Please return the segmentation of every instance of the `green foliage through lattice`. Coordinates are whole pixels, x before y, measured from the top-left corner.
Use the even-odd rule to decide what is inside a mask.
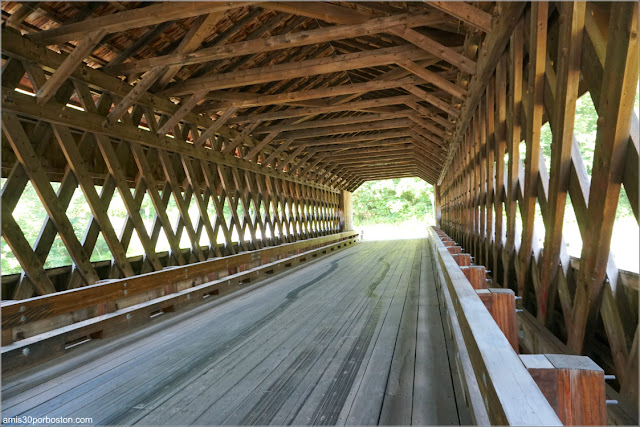
[[[397,223],[408,221],[426,221],[428,217],[433,217],[433,208],[432,204],[433,194],[433,187],[419,178],[403,178],[397,179],[365,182],[353,193],[353,205],[354,225],[357,226],[370,224]]]

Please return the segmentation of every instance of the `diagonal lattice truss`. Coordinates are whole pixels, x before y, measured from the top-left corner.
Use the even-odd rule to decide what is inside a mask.
[[[366,180],[415,175],[435,184],[446,158],[448,145],[472,76],[476,71],[477,46],[483,37],[502,26],[492,18],[494,4],[401,3],[187,2],[154,4],[106,2],[102,3],[5,2],[2,6],[2,109],[3,236],[23,270],[23,274],[3,291],[17,299],[91,284],[101,279],[123,277],[264,246],[340,231],[340,191],[353,190]],[[35,243],[26,238],[15,210],[25,190],[34,189],[47,214]],[[92,214],[83,235],[76,230],[66,212],[79,189]],[[56,276],[44,264],[58,238],[63,244],[73,265]],[[120,197],[127,211],[124,225],[116,227],[108,212],[114,198]],[[113,258],[107,268],[90,260],[102,238]],[[152,227],[141,216],[143,201],[150,198],[155,215]],[[145,252],[141,260],[126,256],[135,236]],[[168,254],[157,250],[161,234],[168,240]],[[169,217],[172,207],[178,208],[177,220]]]
[[[446,157],[447,146],[471,77],[475,73],[478,44],[492,28],[492,3],[451,5],[445,2],[379,3],[267,2],[253,5],[241,2],[188,2],[147,5],[136,3],[7,3],[2,5],[7,24],[3,52],[8,58],[30,62],[45,71],[46,81],[37,89],[24,77],[17,86],[36,94],[36,105],[55,105],[55,96],[67,82],[83,80],[90,86],[88,93],[70,95],[69,104],[81,107],[83,95],[96,97],[106,91],[115,96],[114,103],[96,122],[112,125],[125,123],[136,108],[148,109],[138,124],[150,130],[149,139],[170,137],[294,175],[352,191],[367,179],[395,176],[418,176],[435,183]],[[44,64],[39,54],[45,47],[69,54],[66,58],[44,53],[51,60]],[[12,28],[25,33],[25,37],[10,33]]]
[[[622,403],[629,405],[637,418],[638,378],[638,347],[637,274],[619,271],[610,250],[612,231],[623,187],[638,223],[638,119],[633,107],[638,88],[638,3],[606,4],[569,2],[557,4],[542,2],[532,4],[513,29],[507,48],[496,56],[496,71],[485,78],[484,90],[462,115],[470,124],[456,128],[456,149],[449,152],[448,167],[442,176],[438,188],[442,213],[441,226],[474,255],[478,263],[491,267],[496,282],[514,289],[523,299],[523,306],[562,340],[558,345],[562,352],[589,355],[609,372],[616,375]],[[577,99],[588,92],[598,115],[592,171],[589,177],[574,128]],[[564,218],[575,213],[583,245],[580,259],[570,259],[563,236]],[[541,128],[547,122],[552,135],[550,164],[546,164],[541,145]],[[536,208],[542,213],[544,230],[535,227]],[[544,232],[544,246],[540,247],[537,236]],[[636,227],[627,231],[631,234],[639,233]]]

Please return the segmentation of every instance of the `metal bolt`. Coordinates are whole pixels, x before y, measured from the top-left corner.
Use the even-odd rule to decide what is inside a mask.
[[[615,380],[616,378],[616,376],[614,375],[604,375],[604,379],[605,381],[610,380]]]
[[[525,311],[522,309],[517,309],[515,310],[517,314],[518,313]]]
[[[615,400],[611,399],[613,400],[606,400],[606,405],[618,405],[618,400]]]

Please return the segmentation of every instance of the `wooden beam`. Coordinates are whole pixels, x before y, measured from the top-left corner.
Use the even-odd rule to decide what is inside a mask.
[[[237,112],[238,108],[232,107],[224,111],[222,115],[215,120],[212,125],[208,127],[205,131],[201,133],[200,137],[196,140],[195,145],[204,145],[207,140],[226,123],[227,120]]]
[[[98,146],[108,168],[113,177],[128,214],[128,217],[136,231],[145,252],[145,256],[148,257],[152,265],[155,270],[161,270],[162,266],[156,254],[155,248],[152,244],[148,234],[143,220],[140,214],[140,209],[136,205],[134,198],[131,194],[130,187],[123,172],[122,167],[111,142],[106,136],[97,134],[95,135]]]
[[[435,112],[421,105],[416,101],[422,101],[418,97],[414,96],[412,100],[405,103],[408,107],[414,109],[419,115],[430,119],[439,124],[447,129],[447,131],[455,126],[455,123],[446,119]]]
[[[436,56],[441,59],[457,67],[461,70],[472,75],[476,73],[476,63],[470,59],[450,48],[439,43],[413,29],[403,26],[389,28],[389,32],[402,38],[425,51]]]
[[[64,114],[60,107],[50,103],[45,106],[39,106],[33,97],[15,92],[9,98],[2,96],[2,111],[11,112],[40,120],[60,124],[90,132],[106,135],[110,137],[183,154],[211,162],[222,164],[253,171],[260,174],[269,175],[280,178],[296,180],[298,178],[281,175],[270,169],[261,167],[255,164],[199,146],[178,141],[165,136],[161,137],[152,130],[148,130],[121,123],[117,123],[106,128],[104,126],[104,117],[98,114],[94,114],[73,109],[65,109]],[[306,185],[317,186],[328,191],[337,191],[328,187],[305,180]]]
[[[280,132],[275,130],[268,134],[265,138],[253,147],[244,157],[245,161],[251,159],[259,153],[263,149],[272,141],[277,137]]]
[[[492,29],[492,19],[491,15],[478,8],[463,1],[456,2],[444,1],[429,1],[427,4],[451,16],[460,20],[473,27],[486,33],[489,33]]]
[[[412,112],[411,110],[402,110],[398,112],[388,113],[380,113],[366,114],[330,119],[311,121],[307,121],[299,123],[269,126],[257,129],[254,133],[259,134],[265,134],[275,131],[284,132],[288,131],[327,127],[328,126],[343,125],[369,122],[403,117],[407,117],[407,111]]]
[[[291,153],[277,166],[277,170],[282,171],[286,166],[289,163],[296,157],[300,154],[305,150],[305,147],[298,147]]]
[[[388,129],[404,128],[409,126],[412,122],[408,119],[392,119],[390,120],[382,120],[356,125],[348,125],[332,126],[324,128],[285,132],[282,133],[282,138],[292,138],[296,139],[311,138],[321,136],[357,132]]]
[[[342,143],[337,147],[329,145],[318,146],[313,148],[318,152],[323,151],[327,151],[331,152],[335,151],[340,152],[352,149],[371,147],[387,146],[408,144],[409,143],[413,143],[415,139],[408,137],[403,138],[384,140],[376,140],[365,142],[351,143],[353,144],[346,143]]]
[[[327,160],[346,159],[351,159],[358,158],[358,155],[361,154],[367,155],[377,153],[385,153],[413,151],[414,144],[406,144],[398,145],[377,147],[359,148],[344,150],[338,151],[340,152],[327,153],[326,158]]]
[[[356,10],[324,2],[315,2],[294,1],[290,2],[266,2],[261,4],[261,7],[272,9],[296,15],[300,15],[334,24],[351,24],[349,25],[359,24],[371,18],[371,14]]]
[[[613,225],[615,220],[630,129],[634,100],[638,82],[638,3],[612,3],[609,25],[607,47],[602,81],[597,135],[588,207],[588,225],[590,232],[586,236],[582,251],[582,263],[579,275],[572,315],[573,330],[569,331],[568,345],[571,350],[578,353],[582,351],[588,320],[594,321],[601,296],[608,262]]]
[[[392,131],[380,132],[373,134],[329,138],[315,139],[311,141],[299,141],[294,144],[294,146],[306,146],[311,145],[315,146],[330,145],[338,145],[346,143],[353,143],[363,141],[370,141],[405,137],[410,136],[413,131],[406,129]]]
[[[157,133],[160,135],[164,135],[170,130],[174,128],[185,116],[191,112],[196,105],[203,100],[208,91],[207,89],[203,89],[195,92],[191,95],[181,104],[179,109],[158,129]]]
[[[368,100],[351,102],[334,105],[318,107],[294,108],[267,113],[235,117],[229,120],[228,124],[237,123],[243,123],[261,121],[268,121],[289,118],[308,116],[313,116],[326,113],[342,111],[360,111],[367,108],[392,105],[400,105],[415,99],[412,95],[401,95]]]
[[[224,149],[223,147],[222,153],[229,154],[234,152],[237,147],[241,146],[244,141],[253,131],[261,122],[258,121],[245,126],[241,133],[232,140],[225,144]]]
[[[204,39],[210,35],[220,20],[225,16],[226,10],[221,10],[200,16],[197,21],[193,23],[175,51],[175,54],[181,55],[190,54],[196,50],[200,46]],[[173,78],[178,72],[183,64],[165,64],[170,65],[167,71],[158,81],[158,88],[163,89]],[[154,67],[160,66],[162,64],[155,64]]]
[[[65,157],[77,180],[88,204],[91,212],[97,223],[101,231],[105,241],[117,266],[121,270],[124,277],[129,277],[135,275],[126,255],[126,251],[122,246],[117,236],[110,219],[99,196],[84,160],[80,155],[78,148],[68,127],[57,125],[52,125],[53,131]]]
[[[36,256],[31,246],[20,229],[7,205],[3,199],[2,208],[2,235],[14,255],[19,262],[24,272],[40,295],[50,294],[56,292],[55,287],[47,275],[43,267],[43,261]]]
[[[414,114],[407,114],[408,118],[421,127],[429,131],[440,138],[444,139],[448,139],[450,136],[447,131],[442,129],[438,127],[434,124]],[[443,141],[437,141],[443,145],[447,144]]]
[[[519,180],[519,171],[521,163],[519,153],[519,148],[522,135],[522,75],[524,50],[523,33],[524,22],[520,21],[514,30],[509,45],[509,79],[507,113],[507,152],[509,157],[505,193],[505,208],[507,228],[506,241],[503,254],[505,265],[511,265],[510,261],[516,249],[516,219],[518,195],[518,191],[521,184]],[[505,268],[503,279],[503,285],[508,286],[510,282],[510,272]],[[524,296],[524,283],[518,283],[518,296]]]
[[[303,90],[270,95],[257,95],[252,99],[248,99],[221,103],[214,107],[218,109],[227,108],[233,106],[243,108],[263,106],[277,104],[284,104],[292,102],[351,94],[390,89],[415,84],[419,84],[423,80],[415,76],[410,76],[399,80],[391,81],[374,81],[359,83],[340,85],[328,88],[322,88]]]
[[[262,5],[266,7],[325,21],[336,24],[360,24],[374,17],[374,15],[340,6],[324,3],[313,4],[306,2],[267,2]],[[412,43],[424,50],[458,67],[471,74],[475,73],[475,62],[456,52],[450,48],[442,45],[405,25],[398,26],[388,26],[387,32],[399,36]]]
[[[88,34],[81,40],[73,51],[62,63],[36,93],[36,97],[39,104],[45,104],[53,97],[58,89],[71,75],[82,62],[95,48],[98,43],[106,33],[103,29],[99,29]]]
[[[389,26],[406,25],[410,27],[419,26],[427,26],[435,20],[428,15],[420,14],[414,15],[402,14],[392,16],[372,19],[358,25],[341,25],[262,38],[200,49],[192,53],[188,52],[177,52],[173,54],[151,58],[132,61],[112,67],[105,67],[105,70],[113,74],[120,74],[127,75],[133,72],[142,72],[150,67],[162,65],[182,66],[258,53],[324,43],[340,39],[365,36],[385,31]]]
[[[544,109],[544,102],[545,71],[547,47],[548,2],[541,1],[532,4],[531,8],[529,37],[530,41],[529,55],[528,98],[528,115],[525,128],[526,151],[523,202],[521,208],[523,212],[522,219],[523,230],[519,254],[520,268],[518,272],[518,279],[519,287],[523,288],[526,280],[525,272],[529,271],[533,239],[536,200],[539,171],[540,143],[542,120]],[[543,305],[541,295],[536,293],[539,308]]]
[[[453,117],[456,118],[460,116],[460,111],[456,109],[441,99],[435,96],[430,94],[422,89],[416,86],[412,85],[403,85],[402,87],[406,90],[414,95],[421,101],[425,101],[431,104]]]
[[[170,187],[181,219],[184,224],[193,252],[199,261],[204,261],[205,257],[201,249],[199,239],[196,235],[195,230],[191,221],[188,210],[188,200],[185,202],[186,191],[182,192],[181,183],[176,176],[173,166],[173,160],[165,150],[159,150],[158,154],[166,179]]]
[[[396,61],[398,65],[404,68],[408,71],[425,80],[425,82],[432,84],[460,99],[463,100],[466,94],[466,90],[430,71],[416,64],[415,62],[407,60]]]
[[[290,169],[286,172],[292,174],[296,172],[300,167],[309,161],[312,157],[316,155],[315,151],[309,151],[306,156],[299,161],[290,168]]]
[[[199,15],[223,11],[234,8],[243,7],[251,3],[245,2],[208,2],[187,1],[183,2],[168,2],[94,18],[71,24],[65,25],[49,30],[37,32],[27,35],[30,40],[38,44],[44,44],[48,45],[61,44],[71,40],[78,40],[87,33],[99,29],[108,34],[157,24],[170,20],[177,20]]]
[[[100,279],[90,262],[90,256],[84,250],[77,238],[73,228],[49,182],[43,170],[40,157],[36,155],[32,145],[16,115],[3,111],[1,124],[6,138],[28,175],[48,215],[54,223],[59,234],[77,268],[88,286]]]
[[[506,63],[507,59],[505,54],[499,61],[496,68],[495,77],[495,113],[494,118],[495,130],[494,137],[496,166],[495,167],[495,184],[494,201],[495,225],[493,263],[492,271],[497,272],[504,243],[504,235],[503,204],[505,197],[505,185],[504,174],[505,168],[504,157],[506,149],[506,118],[507,110],[506,106],[507,102],[506,97]],[[442,171],[447,167],[447,162]]]
[[[392,64],[399,59],[420,60],[431,55],[411,45],[404,45],[345,54],[336,56],[318,58],[288,63],[284,63],[228,73],[224,73],[193,78],[170,86],[163,93],[172,96],[192,93],[204,86],[211,90],[238,87],[279,80],[285,80],[319,74],[324,74],[347,70]]]
[[[585,10],[585,4],[581,2],[562,3],[559,10],[566,24],[560,27],[555,97],[554,101],[552,143],[547,215],[542,271],[540,285],[544,303],[540,310],[542,320],[546,321],[548,313],[547,306],[551,306],[556,297],[552,284],[555,280],[562,243],[562,232],[569,179],[571,150],[573,138],[576,102],[578,93]]]
[[[486,87],[496,68],[498,62],[505,49],[511,35],[527,4],[519,2],[513,2],[505,5],[495,22],[492,31],[486,36],[481,48],[477,64],[477,72],[469,86],[468,95],[463,105],[451,146],[449,158],[438,181],[438,185],[441,185],[448,168],[472,117],[475,109],[479,103]]]
[[[262,164],[265,166],[269,166],[272,162],[278,158],[278,156],[292,144],[294,140],[292,139],[288,139],[282,143],[266,158]]]
[[[120,64],[133,55],[141,48],[147,45],[155,38],[166,31],[173,23],[173,21],[167,21],[155,26],[134,41],[125,49],[117,54],[113,59],[109,61],[105,67],[111,67]]]
[[[118,121],[140,97],[148,91],[148,90],[167,69],[166,67],[154,67],[143,75],[141,79],[113,109],[108,115],[107,117],[110,123],[114,123]]]
[[[21,25],[26,18],[38,9],[42,2],[25,2],[21,4],[20,8],[13,13],[6,21],[6,25],[13,27],[20,30]]]

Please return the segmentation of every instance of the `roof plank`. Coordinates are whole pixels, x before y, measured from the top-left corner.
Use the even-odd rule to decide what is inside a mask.
[[[64,43],[68,41],[81,39],[85,33],[101,29],[107,34],[158,24],[170,20],[176,20],[204,14],[225,11],[229,9],[243,7],[251,3],[248,2],[208,2],[187,1],[183,2],[164,2],[145,7],[112,14],[65,25],[49,30],[28,34],[27,38],[38,44],[52,45]]]

